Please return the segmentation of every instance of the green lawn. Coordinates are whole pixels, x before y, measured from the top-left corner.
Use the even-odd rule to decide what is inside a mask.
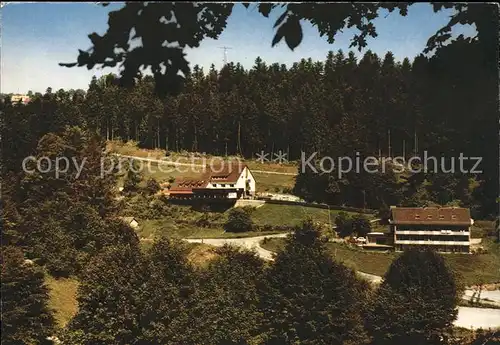
[[[247,237],[274,234],[279,232],[267,232],[225,233],[223,230],[223,225],[227,219],[229,210],[222,212],[210,212],[208,216],[213,226],[204,228],[192,224],[203,216],[203,212],[195,210],[188,206],[183,206],[177,205],[165,211],[165,215],[158,219],[148,219],[144,213],[138,211],[148,207],[147,205],[130,203],[127,207],[127,216],[134,216],[138,219],[139,227],[136,231],[140,237],[147,238],[152,238],[165,235],[170,237],[179,238],[224,238]],[[252,211],[251,216],[254,223],[259,226],[268,225],[277,226],[282,225],[293,226],[298,225],[309,216],[315,221],[326,225],[330,224],[328,210],[318,208],[293,205],[266,204]],[[333,210],[329,212],[332,226],[337,215],[341,211]],[[186,224],[185,221],[190,221],[190,224]],[[140,217],[142,213],[144,218]]]
[[[146,220],[140,221],[141,225],[137,231],[139,236],[145,238],[153,238],[161,236],[165,236],[173,238],[238,238],[260,236],[275,234],[281,232],[275,231],[249,232],[236,233],[226,232],[220,227],[214,228],[204,228],[182,224],[177,224],[171,219],[160,219],[158,220]]]
[[[78,285],[78,281],[73,278],[59,278],[57,279],[47,274],[45,281],[49,289],[49,293],[50,297],[49,302],[49,307],[55,311],[55,318],[58,326],[62,328],[65,326],[76,313],[78,307],[76,298]]]
[[[483,246],[489,251],[485,254],[470,255],[460,254],[442,254],[450,267],[462,276],[465,284],[469,286],[480,283],[487,283],[500,282],[500,244],[496,243],[489,239],[483,239]],[[328,252],[334,257],[348,266],[360,271],[381,276],[385,274],[391,263],[400,254],[393,252],[373,252],[355,248],[352,248],[342,244],[328,243],[327,246]],[[262,242],[261,246],[266,249],[276,252],[282,249],[284,244],[284,239],[278,238],[272,238]]]
[[[295,176],[283,175],[268,174],[264,173],[254,172],[253,174],[256,181],[256,188],[257,192],[284,192],[284,189],[292,189],[295,184]]]
[[[309,216],[313,218],[313,220],[327,224],[329,224],[329,218],[332,225],[334,226],[335,218],[340,211],[336,210],[331,210],[311,207],[296,205],[265,204],[261,207],[256,209],[252,214],[252,218],[256,224],[265,225],[263,224],[280,225],[298,225]],[[351,216],[357,213],[347,212],[345,212]],[[371,214],[366,217],[372,218]]]
[[[145,180],[152,177],[159,181],[168,181],[170,177],[189,179],[195,179],[200,177],[202,173],[200,167],[195,167],[191,168],[186,166],[176,168],[172,166],[162,165],[160,170],[157,163],[149,162],[151,163],[144,162],[143,169]],[[295,181],[295,176],[270,174],[254,172],[258,192],[281,192],[286,188],[293,188]],[[165,150],[147,150],[138,148],[134,142],[124,143],[116,141],[109,141],[107,146],[110,151],[120,154],[155,159],[161,159],[165,158]],[[288,164],[284,165],[267,163],[260,163],[251,159],[242,161],[248,165],[251,170],[276,172],[297,173],[297,168],[296,164]],[[207,155],[204,161],[203,157],[190,158],[186,153],[181,153],[171,152],[169,159],[176,162],[182,163],[207,164],[213,156]],[[216,157],[218,163],[223,157]],[[122,185],[122,176],[119,180],[119,185]]]

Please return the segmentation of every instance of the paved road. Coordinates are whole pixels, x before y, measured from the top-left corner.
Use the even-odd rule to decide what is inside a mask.
[[[493,328],[500,327],[500,309],[462,307],[458,307],[459,313],[454,325],[467,328]],[[288,233],[245,238],[227,239],[185,239],[185,241],[192,243],[204,243],[216,246],[221,246],[225,244],[230,244],[250,249],[255,249],[258,255],[265,260],[273,260],[274,253],[265,249],[260,246],[260,242],[265,238],[282,238],[287,237]],[[500,306],[500,291],[483,291],[481,295],[481,299],[487,298]],[[362,277],[373,283],[378,284],[382,281],[382,277],[358,271],[357,273]],[[469,299],[473,292],[472,290],[466,290],[463,299]]]
[[[476,329],[481,328],[485,329],[492,328],[500,328],[500,309],[473,308],[469,307],[458,307],[458,315],[457,319],[453,324],[458,327],[468,328],[468,329],[472,328]]]
[[[166,159],[165,160],[161,160],[148,158],[133,156],[117,154],[113,154],[119,157],[129,158],[132,159],[145,161],[159,164],[163,164],[169,166],[182,166],[199,167],[203,168],[206,165],[190,163],[185,163],[170,161]],[[252,170],[252,173],[268,174],[275,175],[295,176],[298,174],[296,173],[290,173],[282,172],[268,171],[256,170]]]
[[[492,304],[496,306],[500,307],[500,290],[492,291],[483,290],[480,294],[480,300],[481,300],[486,303]],[[472,296],[477,297],[476,294],[477,296],[478,291],[475,291],[470,289],[465,291],[465,293],[463,297],[464,300],[470,300]]]
[[[183,239],[186,241],[192,243],[203,243],[215,246],[222,246],[227,243],[237,246],[243,247],[249,249],[255,249],[259,256],[265,260],[273,260],[273,255],[274,253],[265,249],[260,246],[260,242],[265,238],[283,238],[287,236],[287,232],[282,234],[279,234],[263,236],[252,237],[246,238],[230,238],[208,239]]]

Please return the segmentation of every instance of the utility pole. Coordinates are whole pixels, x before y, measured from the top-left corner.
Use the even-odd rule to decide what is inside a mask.
[[[418,148],[418,147],[417,144],[418,146],[416,131],[415,129],[414,136],[414,156],[417,156]]]
[[[390,159],[391,157],[391,143],[390,130],[388,130],[388,155]]]
[[[238,137],[237,150],[240,155],[243,156],[242,154],[241,143],[241,124],[239,120],[238,123]]]
[[[219,49],[223,49],[224,51],[224,58],[223,60],[224,66],[227,65],[227,50],[229,49],[233,49],[230,47],[222,46],[224,47],[219,47]]]

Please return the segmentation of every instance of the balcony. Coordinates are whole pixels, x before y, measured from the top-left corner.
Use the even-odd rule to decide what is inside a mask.
[[[455,245],[460,246],[470,246],[470,241],[443,241],[421,240],[397,240],[396,238],[395,244],[418,245],[440,245],[451,246]]]
[[[396,230],[395,233],[397,235],[427,235],[434,236],[441,235],[470,236],[470,232],[468,231],[462,231],[442,230]]]

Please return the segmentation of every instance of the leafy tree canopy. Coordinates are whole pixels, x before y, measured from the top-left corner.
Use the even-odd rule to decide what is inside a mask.
[[[178,92],[185,76],[191,72],[184,53],[186,47],[198,47],[203,39],[208,38],[217,39],[226,27],[228,18],[233,10],[234,4],[196,3],[173,3],[127,2],[123,8],[109,13],[108,31],[102,36],[94,32],[88,36],[93,46],[87,51],[80,50],[77,62],[59,64],[66,67],[85,66],[91,70],[94,66],[111,67],[119,65],[123,68],[121,73],[120,84],[128,86],[133,85],[142,67],[150,67],[156,82],[156,88],[161,94]],[[343,29],[355,27],[358,31],[351,40],[351,47],[364,48],[367,44],[366,37],[377,37],[377,31],[373,22],[379,15],[379,10],[384,9],[392,12],[397,8],[402,16],[407,16],[408,8],[414,3],[352,3],[324,4],[317,3],[259,4],[258,11],[267,18],[272,10],[282,7],[283,11],[275,23],[276,32],[272,41],[272,47],[283,39],[292,50],[301,43],[303,36],[300,21],[310,22],[316,28],[321,36],[326,36],[329,43],[333,43],[337,33]],[[434,12],[451,7],[456,11],[448,23],[429,38],[425,52],[430,52],[450,41],[452,28],[458,24],[476,24],[478,35],[469,41],[480,40],[486,49],[494,52],[496,40],[496,24],[497,16],[494,5],[464,4],[434,4]],[[142,39],[142,45],[132,48],[131,39]],[[244,6],[248,8],[250,4],[245,2]]]

